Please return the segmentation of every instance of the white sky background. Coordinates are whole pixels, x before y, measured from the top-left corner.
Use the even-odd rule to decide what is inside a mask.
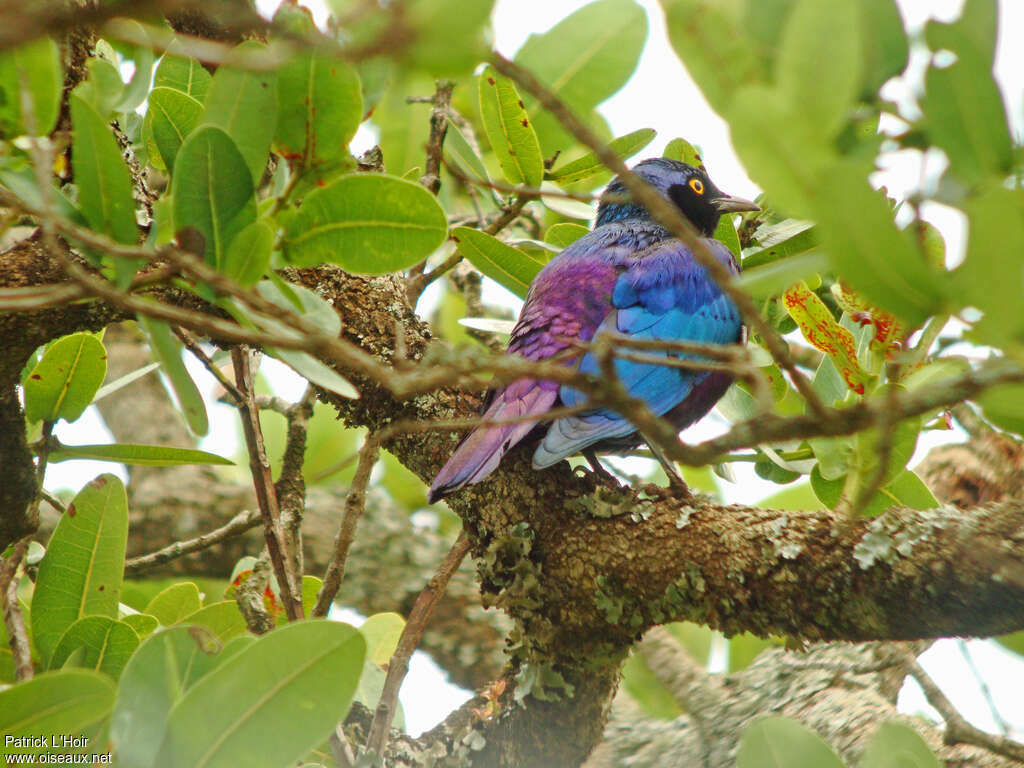
[[[641,128],[655,128],[659,136],[637,158],[660,155],[664,144],[677,135],[700,145],[707,166],[717,185],[729,193],[752,198],[760,191],[745,174],[732,148],[725,123],[712,112],[668,43],[662,14],[656,0],[636,0],[649,12],[650,36],[637,70],[627,85],[601,108],[616,136]],[[408,731],[414,736],[436,724],[469,696],[446,682],[443,674],[423,653],[415,655],[402,695]],[[972,641],[968,645],[974,662],[988,686],[1003,718],[1010,723],[1018,738],[1024,733],[1024,664],[992,642]],[[990,731],[999,729],[956,641],[940,641],[922,657],[922,662],[971,722]],[[503,54],[511,56],[531,33],[544,31],[584,4],[586,0],[498,0],[494,13],[495,47]],[[1000,0],[1000,30],[1005,34],[997,49],[996,73],[1018,137],[1024,129],[1024,56],[1019,35],[1024,28],[1024,1]],[[903,152],[890,157],[873,180],[896,196],[917,185],[923,171],[915,153]],[[963,0],[897,0],[911,31],[919,28],[928,17],[949,20],[957,16]],[[79,487],[100,472],[111,472],[113,464],[96,462],[69,462],[48,468],[48,488]],[[760,480],[747,465],[740,466],[737,484],[723,484],[723,495],[729,503],[753,503],[782,487]],[[70,444],[110,441],[109,435],[93,407],[76,424],[60,426],[58,436]],[[230,456],[236,448],[232,408],[213,406],[214,429],[202,448]],[[933,204],[924,211],[945,236],[953,259],[962,253],[964,223],[960,214]],[[696,442],[726,429],[720,418],[710,417],[684,434],[684,438]],[[906,685],[900,701],[903,711],[916,712],[928,708],[915,684]],[[298,398],[303,384],[286,369],[275,378],[284,396]],[[960,439],[957,434],[929,432],[922,436],[915,462],[939,441]],[[884,94],[903,103],[913,102],[906,84],[892,82]],[[485,300],[511,304],[515,297],[494,285],[485,295]],[[206,393],[214,392],[214,382],[201,368],[189,366]],[[306,2],[321,21],[325,13],[319,0]],[[272,12],[279,0],[258,0],[261,11]],[[1017,30],[1016,49],[1005,40],[1006,30]],[[926,62],[916,57],[909,70],[919,73]],[[929,160],[928,175],[937,174],[942,164]],[[372,144],[372,135],[363,132],[360,137]],[[348,614],[343,617],[358,624],[360,619]],[[274,369],[274,361],[268,361],[263,370]]]

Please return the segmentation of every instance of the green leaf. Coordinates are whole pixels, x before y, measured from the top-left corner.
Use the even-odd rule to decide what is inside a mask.
[[[762,717],[747,726],[741,735],[736,760],[737,768],[844,768],[844,764],[828,744],[814,732],[791,718],[779,716]]]
[[[367,274],[381,274],[405,269],[424,259],[443,242],[447,233],[446,215],[434,196],[420,185],[391,176],[376,174],[351,174],[309,194],[297,213],[287,225],[284,242],[284,255],[289,262],[298,265],[336,263],[348,271]]]
[[[6,741],[6,736],[39,736],[43,734],[76,734],[89,725],[105,718],[113,705],[115,694],[114,683],[107,675],[90,670],[78,669],[65,669],[44,674],[0,692],[0,741]],[[49,751],[48,747],[25,747],[22,753],[33,754]]]
[[[901,16],[895,0],[861,0],[858,4],[861,15],[862,44],[861,55],[863,59],[864,81],[861,92],[862,97],[869,101],[877,94],[878,90],[888,79],[901,73],[908,63],[909,47]]]
[[[0,137],[8,139],[27,133],[29,128],[24,124],[21,99],[22,77],[31,97],[35,120],[36,136],[46,136],[54,129],[59,113],[63,76],[60,54],[57,44],[48,37],[41,37],[28,43],[6,51],[0,57]]]
[[[838,274],[845,278],[856,291],[875,305],[901,318],[910,326],[917,325],[930,315],[940,312],[945,302],[944,289],[936,274],[930,270],[908,236],[896,228],[891,211],[884,197],[870,186],[858,166],[844,161],[834,164],[816,186],[815,206],[816,217],[821,229],[822,243]]]
[[[269,267],[273,248],[274,232],[265,221],[256,221],[240,231],[232,240],[225,255],[223,266],[224,273],[235,280],[240,286],[247,287],[252,286],[262,278]]]
[[[222,661],[221,643],[203,627],[176,627],[153,635],[143,642],[125,667],[119,683],[110,724],[110,738],[117,755],[118,764],[128,768],[148,768],[152,765],[164,735],[168,715],[189,688]]]
[[[173,173],[174,161],[185,139],[199,123],[202,112],[202,103],[194,97],[180,91],[166,87],[157,87],[149,94],[147,111],[144,122],[144,132],[152,136],[153,142],[165,167]]]
[[[410,66],[420,69],[434,77],[467,76],[476,64],[486,56],[488,45],[483,34],[495,0],[475,0],[469,4],[462,0],[410,0],[405,8],[406,16],[415,36],[406,53]]]
[[[316,603],[318,595],[323,583],[322,580],[317,577],[309,575],[303,575],[302,580],[302,602],[304,611],[304,615],[309,616]]]
[[[124,58],[132,61],[134,68],[130,81],[123,86],[121,98],[114,108],[118,112],[134,112],[143,102],[149,93],[155,59],[153,50],[145,45],[138,45],[127,43],[113,42],[115,49]],[[145,37],[147,31],[139,22],[129,19],[121,19],[118,23],[121,30],[129,31],[139,37]]]
[[[270,146],[275,134],[278,117],[277,73],[266,71],[250,71],[243,68],[249,55],[263,53],[267,47],[254,41],[246,41],[234,48],[229,60],[238,62],[239,68],[231,65],[230,61],[220,66],[214,75],[204,100],[204,110],[200,120],[201,126],[215,126],[223,130],[233,141],[250,172],[253,187],[257,187],[267,166]]]
[[[450,161],[457,165],[463,173],[470,177],[482,181],[489,181],[489,176],[481,158],[478,153],[470,144],[466,137],[455,123],[449,120],[444,147],[444,151]]]
[[[79,418],[91,402],[106,376],[107,366],[106,351],[102,343],[92,333],[80,332],[62,338],[49,345],[42,358],[31,371],[24,384],[26,418],[31,422],[52,421],[62,418],[70,422]]]
[[[1024,436],[1024,384],[1007,384],[990,388],[974,399],[981,407],[985,418],[998,428]]]
[[[722,215],[713,234],[713,238],[726,245],[738,260],[741,256],[741,246],[738,233],[732,215]]]
[[[388,664],[397,646],[400,637],[405,625],[405,621],[398,613],[388,612],[375,614],[370,617],[358,628],[366,641],[366,653],[367,659],[382,667]]]
[[[49,664],[50,668],[59,668],[65,664],[76,650],[82,649],[85,653],[72,666],[94,669],[107,674],[116,680],[130,657],[139,645],[139,637],[133,628],[126,624],[106,616],[84,616],[71,625],[60,639]]]
[[[820,242],[817,230],[810,222],[794,219],[787,219],[777,224],[760,226],[753,236],[759,246],[758,250],[750,249],[743,260],[743,270],[771,263],[789,257],[804,254],[816,248]]]
[[[608,171],[595,153],[591,152],[573,161],[566,163],[550,172],[546,177],[563,185],[573,184]],[[649,144],[656,137],[656,132],[652,129],[641,129],[612,140],[608,143],[608,147],[621,159],[625,160],[634,155]]]
[[[50,540],[46,554],[40,564],[32,605],[31,620],[36,647],[44,661],[48,662],[64,632],[81,617],[95,615],[116,618],[124,565],[128,523],[127,499],[123,484],[115,475],[104,474],[91,481],[78,493],[61,518]]]
[[[232,461],[218,455],[199,450],[158,445],[121,444],[72,445],[63,444],[49,455],[49,462],[59,462],[76,459],[86,459],[117,462],[137,466],[227,465],[234,465]]]
[[[143,366],[101,386],[97,391],[91,402],[94,403],[118,391],[159,368],[159,362],[153,362]]]
[[[760,299],[777,296],[796,283],[810,280],[820,273],[827,271],[828,259],[823,252],[816,250],[793,256],[771,261],[762,265],[744,269],[735,281],[754,297]]]
[[[122,243],[134,243],[139,239],[129,172],[116,141],[105,119],[75,91],[69,99],[73,129],[72,158],[79,205],[90,227]],[[134,273],[134,263],[118,258],[115,263],[120,284],[123,288]]]
[[[188,372],[181,355],[183,345],[172,333],[168,324],[162,321],[139,315],[136,322],[146,334],[153,354],[161,363],[170,383],[189,428],[197,435],[205,435],[209,430],[209,423],[204,401],[195,383]]]
[[[360,397],[359,392],[349,381],[318,359],[307,353],[282,349],[273,349],[268,352],[295,370],[298,374],[314,384],[322,387],[342,397],[356,399]]]
[[[180,623],[202,626],[209,630],[221,643],[225,643],[237,636],[244,634],[247,630],[246,624],[236,602],[231,599],[210,604],[184,618]]]
[[[291,623],[263,636],[207,674],[188,690],[169,714],[164,738],[154,764],[159,767],[188,765],[196,767],[251,765],[284,766],[295,762],[328,737],[348,711],[364,662],[365,642],[355,628],[328,620]],[[280,723],[288,722],[288,739],[280,738]]]
[[[343,157],[348,154],[348,145],[362,120],[363,108],[360,80],[354,68],[346,62],[334,56],[300,52],[290,58],[278,71],[277,90],[279,113],[274,142],[282,156],[306,166]]]
[[[544,165],[537,136],[526,112],[524,104],[511,80],[499,74],[491,67],[487,67],[478,78],[479,107],[486,134],[506,178],[510,183],[538,187],[543,177]]]
[[[965,262],[953,273],[954,295],[962,298],[964,304],[973,305],[985,312],[982,320],[975,324],[974,332],[979,340],[999,347],[1020,340],[1024,331],[1024,321],[1019,310],[1019,301],[1024,292],[1024,191],[998,187],[972,198],[966,206],[969,234]]]
[[[893,720],[880,724],[869,741],[863,753],[859,768],[940,768],[940,762],[917,731],[906,724]]]
[[[925,94],[921,104],[927,133],[932,142],[949,156],[951,172],[970,185],[980,184],[991,177],[1005,175],[1013,165],[1013,148],[1000,91],[990,72],[991,63],[975,56],[961,55],[957,62],[945,68],[929,67],[925,80]]]
[[[742,86],[762,81],[765,77],[765,71],[758,60],[755,46],[745,32],[741,15],[744,4],[735,2],[724,3],[719,0],[660,0],[665,13],[670,42],[713,109],[723,115],[729,109],[732,98]]]
[[[333,336],[341,333],[342,323],[339,314],[335,308],[315,292],[298,284],[266,280],[258,283],[255,288],[262,297],[286,312],[296,313],[319,328],[325,333]],[[301,333],[284,324],[262,318],[252,318],[263,328],[276,334],[297,339],[301,338]]]
[[[144,639],[154,632],[159,626],[158,620],[154,617],[148,614],[140,613],[135,613],[124,616],[121,621],[133,629],[140,638]]]
[[[466,227],[458,227],[453,230],[452,235],[462,255],[484,274],[514,293],[521,298],[525,298],[530,283],[543,265],[520,250],[506,244],[492,236],[480,231]]]
[[[697,167],[704,167],[702,158],[698,150],[685,139],[678,137],[669,141],[664,150],[662,156],[666,158],[676,160]]]
[[[826,4],[816,0],[798,0],[784,27],[776,64],[776,79],[781,97],[787,100],[792,110],[803,115],[815,127],[819,142],[835,136],[847,119],[848,113],[860,88],[861,76],[861,13],[858,8],[859,0],[835,0]]]
[[[124,84],[121,78],[119,68],[111,59],[101,55],[86,59],[87,78],[74,89],[74,94],[90,105],[106,122],[112,119],[115,107],[121,101],[124,89]],[[110,57],[115,57],[114,51],[100,39],[96,47],[97,53],[102,52],[105,45]]]
[[[586,120],[589,112],[606,99],[621,89],[635,70],[648,33],[648,23],[645,11],[632,0],[595,0],[568,16],[545,33],[531,35],[516,54],[515,61],[535,75],[575,112]],[[545,111],[531,98],[525,98],[528,114],[538,135],[544,157],[575,144],[553,115]]]
[[[585,226],[570,222],[560,222],[551,226],[546,232],[544,236],[545,241],[557,247],[564,249],[581,237],[587,234],[590,230]]]
[[[211,265],[219,267],[222,263],[228,247],[237,233],[256,220],[256,209],[253,183],[244,158],[230,137],[221,129],[211,126],[202,126],[189,135],[176,156],[175,163],[177,170],[172,179],[171,191],[175,232],[193,227],[205,240],[204,257]]]
[[[195,583],[189,582],[183,582],[171,585],[156,595],[149,603],[143,612],[154,616],[162,626],[171,626],[180,623],[200,610],[201,606],[199,590]]]
[[[153,86],[155,90],[162,87],[171,88],[190,96],[199,102],[203,102],[213,77],[207,71],[197,60],[189,57],[176,56],[169,52],[162,57],[155,73]]]
[[[730,125],[732,141],[740,158],[752,179],[764,189],[766,196],[786,214],[800,218],[815,219],[814,203],[819,185],[819,176],[824,176],[835,157],[818,137],[815,124],[793,109],[776,90],[760,85],[750,85],[732,93],[726,118]],[[860,183],[865,183],[861,173]]]

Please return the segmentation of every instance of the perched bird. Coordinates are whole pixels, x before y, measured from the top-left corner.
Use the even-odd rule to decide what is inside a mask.
[[[599,362],[591,351],[572,356],[571,349],[608,329],[638,339],[724,344],[740,342],[742,327],[738,310],[697,261],[691,250],[655,221],[644,207],[628,200],[623,182],[617,177],[608,187],[599,207],[595,228],[554,257],[534,278],[508,346],[508,352],[537,362],[568,351],[566,363],[585,373],[599,374]],[[728,388],[731,378],[723,372],[699,371],[616,358],[615,371],[626,390],[680,430],[706,415]],[[694,226],[713,256],[735,274],[739,269],[729,248],[711,237],[723,213],[758,209],[753,202],[721,193],[702,169],[662,157],[643,161],[632,169],[678,207]],[[623,450],[641,445],[643,438],[629,421],[607,408],[595,408],[551,421],[533,455],[533,466],[540,470],[581,451],[591,460],[594,451]],[[498,465],[503,456],[537,427],[538,421],[529,419],[514,424],[478,427],[465,437],[431,484],[429,498],[431,503],[458,489],[484,480]],[[523,378],[488,394],[483,418],[495,420],[542,415],[553,407],[585,404],[586,396],[575,388],[545,380]],[[645,353],[666,356],[667,351]]]

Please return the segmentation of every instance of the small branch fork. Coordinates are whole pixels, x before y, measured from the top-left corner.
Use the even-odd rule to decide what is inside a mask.
[[[970,744],[984,748],[1015,760],[1024,762],[1024,745],[1002,736],[993,735],[976,728],[967,722],[914,657],[909,654],[905,661],[908,672],[920,685],[925,694],[927,701],[939,712],[946,724],[944,741],[948,746],[959,743]]]
[[[281,526],[278,500],[263,442],[258,410],[256,406],[252,371],[249,350],[235,346],[231,352],[235,373],[235,383],[244,400],[238,407],[242,422],[254,485],[261,514],[264,523],[266,544],[274,570],[284,607],[289,620],[294,621],[304,617],[298,578],[291,568],[293,556]]]

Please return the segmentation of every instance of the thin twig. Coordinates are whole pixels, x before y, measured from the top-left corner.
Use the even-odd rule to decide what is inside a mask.
[[[311,613],[312,617],[317,618],[326,616],[343,579],[349,550],[353,541],[358,523],[365,506],[366,489],[373,469],[379,456],[381,442],[380,435],[375,434],[367,437],[361,450],[357,467],[345,501],[345,509],[335,541],[334,551],[326,570],[316,603]]]
[[[975,745],[1018,761],[1024,761],[1024,745],[1007,738],[987,733],[975,727],[966,721],[928,674],[924,670],[916,659],[912,657],[907,660],[907,670],[920,685],[928,702],[939,712],[946,724],[944,742],[949,745],[960,743]]]
[[[189,352],[201,362],[227,393],[236,405],[242,403],[245,399],[242,394],[213,361],[202,349],[200,345],[182,328],[173,325],[172,330]]]
[[[31,658],[31,652],[24,620],[18,599],[18,572],[29,545],[29,537],[17,541],[10,556],[0,564],[0,600],[3,604],[4,620],[15,665],[16,681],[23,682],[32,678],[34,673]]]
[[[1000,713],[987,683],[975,664],[966,641],[962,638],[958,638],[957,642],[959,650],[976,681],[992,716],[999,729],[1002,736],[1007,736],[1010,731],[1010,726]]]
[[[125,573],[137,574],[179,558],[208,548],[238,536],[260,524],[262,520],[260,512],[256,510],[247,510],[238,514],[223,526],[189,540],[173,543],[156,551],[126,560],[125,565]]]
[[[434,608],[446,589],[447,585],[469,550],[470,544],[468,537],[463,529],[437,571],[417,598],[400,637],[395,651],[390,660],[386,677],[379,702],[368,735],[366,745],[368,753],[382,755],[389,731],[395,713],[399,690],[406,674],[410,657],[418,645],[426,624]]]
[[[788,344],[774,328],[762,318],[751,296],[736,284],[730,271],[717,260],[695,231],[692,225],[670,201],[663,197],[649,184],[628,169],[622,160],[551,91],[530,72],[497,53],[491,53],[490,61],[498,71],[512,79],[540,102],[579,141],[595,152],[605,166],[620,176],[624,184],[634,198],[686,245],[720,288],[735,304],[746,322],[761,338],[777,364],[786,372],[817,418],[824,420],[830,418],[831,414],[807,379],[794,363],[789,353]]]
[[[258,412],[255,404],[253,378],[248,350],[235,347],[231,353],[235,371],[236,384],[244,399],[238,406],[241,418],[257,500],[264,523],[266,544],[287,616],[292,621],[303,618],[301,591],[298,585],[299,577],[291,572],[290,564],[292,560],[287,543],[281,528],[277,496],[263,442]]]

